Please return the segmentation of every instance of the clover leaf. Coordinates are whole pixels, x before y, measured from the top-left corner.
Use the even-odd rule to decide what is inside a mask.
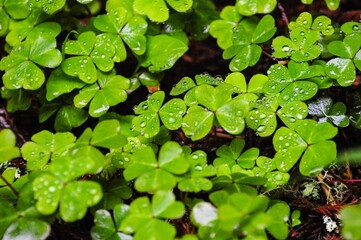
[[[217,39],[217,43],[220,48],[225,49],[233,45],[232,37],[233,35],[233,30],[237,25],[237,23],[241,20],[241,16],[238,12],[235,6],[227,6],[222,9],[222,10],[220,14],[221,19],[211,22],[209,32],[211,36]]]
[[[64,73],[61,69],[62,68],[58,68],[53,71],[52,72],[47,81],[46,86],[46,98],[49,102],[60,96],[66,93],[69,93],[75,89],[79,89],[84,87],[87,84],[75,77],[72,77]]]
[[[193,106],[188,109],[188,110],[186,114],[183,119],[182,125],[182,129],[187,137],[191,138],[193,141],[198,140],[202,138],[208,134],[212,126],[214,118],[214,114],[206,109],[199,106]]]
[[[109,181],[104,181],[102,185],[103,187],[103,193],[104,195],[101,201],[96,206],[96,208],[112,209],[116,207],[118,205],[124,201],[122,200],[129,199],[132,195],[133,193],[131,188],[130,187],[128,182],[123,179],[118,178],[114,178]]]
[[[135,113],[140,115],[133,118],[132,122],[133,126],[132,125],[133,129],[139,132],[147,138],[153,137],[159,132],[160,128],[160,122],[158,112],[161,107],[164,100],[165,94],[163,91],[157,91],[148,97],[148,99],[142,102],[137,106],[136,105],[133,109]],[[169,123],[169,118],[164,121],[170,124],[176,123]],[[162,118],[168,118],[164,114]],[[179,115],[179,112],[175,114]],[[168,107],[164,108],[167,109]],[[168,110],[163,110],[166,111]]]
[[[271,234],[271,235],[277,239],[285,239],[288,237],[289,231],[289,226],[287,222],[289,218],[290,214],[290,207],[285,202],[281,201],[272,201],[270,206],[267,211],[268,216],[272,216],[272,220],[267,229]]]
[[[5,11],[4,8],[1,8],[0,13],[0,36],[2,37],[6,35],[8,31],[9,22],[10,18],[9,17]]]
[[[16,146],[16,137],[14,133],[9,129],[2,129],[0,132],[0,139],[2,143],[1,147],[0,148],[0,163],[3,163],[13,159],[14,158],[18,157],[20,154],[19,150]]]
[[[289,29],[291,30],[289,38],[282,36],[277,37],[273,40],[272,45],[275,50],[273,54],[276,58],[282,58],[291,57],[292,60],[300,62],[308,61],[317,58],[321,53],[321,47],[315,43],[321,38],[321,33],[324,35],[333,35],[334,30],[331,24],[331,20],[324,16],[320,16],[315,19],[312,24],[312,16],[309,12],[304,12],[299,15],[295,22],[290,22]]]
[[[103,41],[107,41],[115,46],[116,53],[114,61],[118,62],[120,61],[124,61],[126,57],[126,50],[124,46],[123,41],[126,43],[133,52],[139,55],[143,54],[145,52],[146,44],[146,39],[144,35],[146,31],[147,27],[147,23],[144,19],[139,16],[133,15],[128,11],[124,8],[118,6],[117,8],[109,10],[106,15],[101,15],[97,16],[94,22],[94,26],[99,30],[105,32],[105,34],[101,34]]]
[[[325,69],[325,71],[327,75],[334,79],[336,79],[338,83],[342,86],[348,86],[352,85],[356,77],[356,74],[355,67],[351,59],[343,58],[333,58],[327,62]]]
[[[104,120],[100,122],[95,126],[90,143],[94,146],[96,146],[110,149],[115,148],[119,148],[126,144],[126,138],[122,135],[121,134],[121,129],[120,124],[118,120],[113,119],[111,120]]]
[[[250,16],[259,13],[263,14],[272,12],[275,8],[277,4],[277,0],[265,0],[267,1],[259,0],[251,0],[246,2],[246,1],[237,0],[236,2],[236,6],[239,13],[245,16]]]
[[[86,111],[79,109],[74,106],[70,105],[65,105],[60,108],[56,116],[55,122],[54,126],[56,131],[64,132],[80,126],[88,119],[88,115]]]
[[[73,57],[67,58],[63,61],[61,65],[63,72],[71,76],[77,76],[86,83],[94,83],[97,79],[97,74],[96,67],[100,70],[104,72],[108,72],[113,69],[114,63],[115,47],[111,44],[103,39],[101,35],[96,36],[94,32],[89,31],[79,34],[77,40],[69,40],[65,42],[64,49],[64,53],[70,55],[76,55]]]
[[[334,55],[339,57],[329,60],[326,65],[325,70],[327,75],[337,80],[338,83],[342,86],[349,86],[353,84],[355,77],[355,66],[359,69],[361,68],[360,59],[360,50],[361,44],[359,43],[360,35],[356,34],[352,34],[347,36],[341,41],[334,41],[330,42],[327,46],[328,51]]]
[[[172,67],[175,63],[188,49],[187,45],[179,39],[164,34],[153,36],[149,36],[147,39],[147,43],[146,50],[143,56],[137,56],[142,67],[148,67],[150,72],[158,72],[166,70]]]
[[[145,0],[135,0],[134,3],[133,7],[135,12],[139,14],[146,15],[151,21],[158,22],[163,22],[169,19],[169,11],[167,7],[167,3],[169,5],[175,10],[179,12],[185,12],[191,8],[193,4],[193,0],[159,0],[154,2],[150,2]]]
[[[310,66],[306,63],[297,63],[291,60],[288,64],[288,68],[282,65],[278,64],[272,65],[268,71],[269,80],[264,85],[264,91],[270,94],[281,93],[279,97],[279,104],[283,106],[290,102],[295,101],[302,101],[307,100],[311,98],[317,93],[318,87],[316,83],[309,81],[295,81],[301,79],[306,79],[321,75],[323,71],[321,66],[317,65],[312,65]]]
[[[179,181],[178,186],[179,189],[184,192],[192,192],[209,191],[213,185],[211,181],[207,178],[215,175],[216,173],[215,168],[211,165],[207,165],[207,154],[203,151],[199,150],[194,152],[188,156],[188,160],[190,165],[188,172],[184,174],[185,176]]]
[[[157,191],[153,196],[151,202],[150,202],[148,197],[141,197],[134,200],[130,205],[128,215],[123,221],[120,228],[123,232],[130,233],[135,232],[134,237],[135,240],[146,239],[144,240],[153,239],[172,239],[175,237],[176,233],[175,227],[166,222],[161,220],[162,218],[175,219],[182,217],[185,211],[183,203],[179,201],[175,201],[175,197],[173,193],[169,191]]]
[[[360,205],[356,205],[352,206],[348,206],[344,208],[341,210],[342,230],[342,235],[346,240],[356,239],[361,237],[361,233],[359,228],[358,228],[360,216],[361,216],[361,209]]]
[[[201,0],[193,1],[193,5],[190,10],[186,12],[186,14],[179,13],[178,15],[181,16],[183,15],[184,17],[182,20],[186,27],[181,29],[188,29],[191,38],[197,41],[202,41],[209,37],[209,30],[211,22],[217,19],[219,14],[213,1]],[[176,14],[173,13],[169,16],[171,17]],[[184,19],[188,19],[185,22]],[[187,35],[184,32],[182,33]]]
[[[170,92],[170,95],[175,96],[175,95],[179,95],[187,91],[196,86],[196,85],[192,79],[188,77],[183,77],[172,89]]]
[[[159,116],[163,124],[170,130],[174,130],[179,129],[182,125],[182,117],[186,112],[186,106],[183,100],[178,98],[173,98],[175,99],[172,99],[162,106],[162,107],[159,111]]]
[[[288,128],[282,127],[277,130],[273,138],[273,142],[276,152],[274,159],[279,170],[286,172],[294,166],[297,161],[301,158],[300,165],[300,170],[301,174],[308,176],[319,173],[324,167],[332,162],[336,157],[336,144],[329,139],[333,137],[337,134],[337,128],[333,127],[330,123],[326,122],[319,124],[313,120],[302,120],[296,128],[296,132]]]
[[[259,21],[252,18],[248,18],[242,21],[241,21],[239,25],[235,27],[233,35],[233,45],[229,47],[224,51],[223,56],[224,59],[228,59],[233,58],[231,61],[229,66],[231,71],[241,71],[250,66],[254,66],[258,61],[261,55],[262,51],[261,47],[258,44],[268,41],[272,37],[276,31],[274,18],[270,15],[266,15]]]
[[[239,139],[235,138],[237,139],[232,140],[230,144],[228,145],[223,145],[219,148],[217,149],[216,153],[218,157],[218,158],[215,159],[214,164],[216,166],[223,165],[221,164],[226,164],[231,167],[236,164],[242,168],[251,168],[255,165],[255,161],[257,158],[259,154],[259,150],[256,148],[252,148],[248,149],[242,153],[243,149],[245,145],[245,141],[243,139]]]
[[[58,159],[69,147],[73,146],[75,140],[75,136],[71,133],[67,132],[63,133],[56,133],[54,134],[46,130],[40,132],[33,135],[31,139],[32,141],[27,142],[22,146],[21,151],[22,155],[27,162],[27,168],[30,170],[40,169],[44,167],[48,163],[49,159]]]
[[[266,95],[256,100],[255,109],[249,112],[246,119],[247,126],[252,129],[255,130],[258,135],[263,137],[271,135],[276,129],[277,121],[275,112],[278,107],[278,95]]]
[[[308,110],[307,106],[304,102],[298,101],[293,101],[295,102],[291,102],[283,107],[276,112],[278,116],[286,126],[292,130],[295,130],[298,125],[299,121],[303,119],[307,116],[308,112]]]
[[[92,239],[117,239],[119,240],[132,239],[131,235],[126,234],[121,232],[120,229],[122,222],[127,216],[129,212],[129,206],[124,204],[119,204],[114,207],[113,213],[113,217],[108,211],[104,209],[100,209],[95,212],[95,226],[91,229],[91,233]]]
[[[34,4],[37,7],[41,8],[45,13],[49,14],[53,14],[58,11],[61,10],[64,6],[66,2],[66,0],[54,0],[50,1],[44,0],[38,0],[40,1],[35,1]]]
[[[187,137],[189,137],[193,140],[197,140],[208,134],[212,126],[215,114],[220,125],[228,132],[232,134],[239,134],[244,130],[245,126],[244,118],[248,112],[249,108],[248,102],[240,97],[230,98],[235,88],[231,84],[225,83],[215,87],[205,84],[200,85],[194,88],[194,106],[190,107],[183,119],[182,128]],[[197,103],[203,105],[205,108],[195,105]],[[186,94],[192,93],[192,90]]]
[[[308,108],[309,114],[318,117],[319,122],[323,122],[327,121],[331,122],[335,125],[340,127],[344,127],[348,126],[349,122],[349,118],[345,115],[346,111],[346,106],[342,102],[338,102],[334,104],[333,103],[332,99],[329,97],[321,97],[316,100],[308,103]]]
[[[1,1],[0,5],[3,10],[4,7],[4,9],[10,17],[16,20],[24,19],[28,17],[31,12],[32,9],[29,6],[29,2],[25,0],[15,1],[15,2],[7,0],[3,0],[5,1]]]
[[[50,234],[51,229],[49,224],[46,222],[42,220],[35,218],[29,218],[23,217],[25,218],[20,218],[13,222],[8,228],[4,234],[3,239],[14,239],[18,238],[35,239],[46,239]]]
[[[43,71],[39,66],[51,68],[54,68],[61,64],[62,58],[60,51],[56,47],[56,39],[52,36],[46,34],[42,34],[32,38],[28,37],[26,41],[13,48],[9,55],[3,58],[0,63],[0,69],[5,70],[5,74],[3,76],[3,82],[6,88],[11,89],[17,89],[21,88],[33,90],[40,88],[46,79]]]
[[[44,173],[35,178],[32,185],[34,192],[34,197],[37,201],[35,207],[41,214],[48,215],[53,213],[58,209],[58,205],[60,205],[59,212],[61,217],[66,221],[71,222],[83,218],[86,213],[87,207],[93,206],[99,202],[103,195],[100,184],[92,181],[76,181],[77,178],[86,174],[94,174],[100,171],[105,157],[99,151],[92,147],[79,145],[75,148],[51,163]]]
[[[175,177],[188,171],[189,163],[183,155],[183,149],[175,142],[170,141],[161,146],[159,153],[158,161],[152,149],[148,146],[137,150],[131,156],[131,161],[127,168],[125,169],[124,174],[125,179],[129,181],[135,179],[135,187],[137,191],[144,192],[154,192],[160,190],[169,190],[175,187],[177,181]],[[152,178],[152,182],[148,180]]]
[[[130,86],[130,80],[120,75],[115,75],[115,72],[113,71],[109,73],[104,73],[98,70],[97,73],[97,80],[94,84],[86,86],[80,90],[78,94],[74,98],[74,105],[78,108],[82,108],[86,106],[90,101],[89,108],[89,115],[93,117],[100,117],[108,111],[110,107],[118,104],[125,101],[127,99],[127,95],[126,91]]]

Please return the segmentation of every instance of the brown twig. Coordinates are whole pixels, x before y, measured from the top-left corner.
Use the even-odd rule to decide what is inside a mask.
[[[283,22],[286,24],[287,27],[289,23],[289,21],[284,8],[280,2],[281,1],[278,1],[277,6],[281,13],[282,18]]]

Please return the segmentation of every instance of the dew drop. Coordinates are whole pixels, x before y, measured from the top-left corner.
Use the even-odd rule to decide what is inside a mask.
[[[286,45],[282,47],[282,51],[285,52],[289,52],[290,51],[290,47]]]

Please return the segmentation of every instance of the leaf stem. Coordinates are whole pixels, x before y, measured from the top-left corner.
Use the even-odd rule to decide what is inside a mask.
[[[0,174],[0,179],[5,182],[5,183],[10,189],[14,194],[15,195],[18,197],[19,197],[19,194],[15,188],[1,175]]]

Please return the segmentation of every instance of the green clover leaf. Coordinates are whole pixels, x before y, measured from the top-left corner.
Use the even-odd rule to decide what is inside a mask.
[[[237,25],[237,23],[241,20],[241,16],[238,12],[235,6],[227,6],[222,9],[222,10],[220,14],[221,20],[216,20],[212,22],[211,21],[209,32],[211,36],[217,39],[217,42],[218,46],[224,50],[233,45],[232,37],[233,35],[233,30]]]
[[[0,200],[0,205],[1,203],[2,208],[0,208],[0,236],[3,236],[7,228],[16,220],[17,216],[17,212],[13,205],[9,202],[4,200]]]
[[[135,151],[131,157],[131,162],[125,170],[124,173],[125,180],[131,180],[136,178],[135,183],[135,188],[141,192],[154,192],[158,190],[168,190],[174,188],[177,181],[175,176],[187,172],[189,165],[188,161],[184,158],[182,149],[177,143],[169,141],[162,145],[159,153],[158,161],[153,151],[149,146]],[[152,182],[148,180],[152,178]]]
[[[149,36],[147,39],[147,44],[145,54],[141,56],[138,56],[141,66],[148,67],[150,72],[158,72],[166,70],[172,67],[175,63],[188,49],[187,45],[182,41],[164,34],[153,36]]]
[[[193,0],[157,0],[153,2],[151,2],[144,0],[135,0],[134,3],[133,7],[135,12],[139,14],[146,15],[151,21],[158,22],[163,22],[169,19],[169,11],[166,2],[175,10],[179,12],[185,12],[191,8],[193,4]]]
[[[318,123],[312,120],[302,120],[296,128],[296,132],[284,127],[277,130],[273,138],[273,142],[276,152],[276,154],[274,158],[278,169],[285,172],[292,168],[301,156],[300,169],[301,174],[308,176],[316,174],[333,161],[336,157],[336,145],[333,141],[327,140],[337,135],[337,128],[333,127],[330,123],[326,122],[318,124]]]
[[[94,129],[93,132],[92,138],[90,142],[93,146],[95,146],[112,149],[113,148],[119,148],[126,144],[127,142],[125,137],[121,135],[121,131],[120,124],[118,120],[112,119],[114,120],[104,120],[98,123]]]
[[[214,164],[216,166],[220,166],[224,164],[226,164],[230,167],[232,167],[236,164],[242,168],[252,168],[255,164],[256,159],[257,159],[259,154],[259,150],[256,148],[252,148],[248,149],[242,153],[243,150],[245,145],[245,141],[243,139],[239,139],[235,138],[237,139],[232,140],[230,144],[228,145],[225,144],[221,146],[221,147],[217,149],[216,154],[219,157],[215,159]]]
[[[330,42],[327,46],[327,50],[334,55],[343,58],[353,58],[359,50],[361,46],[360,41],[359,43],[360,36],[358,35],[349,35],[344,38],[343,41],[334,41]]]
[[[196,86],[196,85],[192,79],[188,77],[183,77],[172,89],[170,92],[170,95],[173,96],[179,95],[191,89]]]
[[[285,239],[288,237],[289,231],[289,225],[287,222],[289,218],[290,214],[290,208],[287,203],[280,201],[273,201],[267,211],[267,214],[272,217],[271,218],[272,220],[267,229],[271,234],[274,237],[278,239]]]
[[[213,185],[211,181],[207,177],[215,176],[216,172],[215,168],[211,165],[207,165],[207,156],[204,151],[198,150],[189,155],[188,158],[190,165],[189,169],[184,178],[179,181],[178,186],[179,189],[184,192],[192,192],[209,191]]]
[[[0,5],[2,9],[4,8],[9,16],[14,19],[17,20],[24,19],[28,17],[32,10],[29,6],[29,2],[26,0],[21,0],[13,2],[14,1],[9,1],[3,0],[5,1],[1,1]]]
[[[344,38],[342,42],[340,41],[334,41],[330,42],[327,46],[328,51],[334,55],[339,56],[336,58],[334,58],[328,61],[325,68],[325,72],[332,78],[336,79],[338,83],[342,86],[349,86],[353,84],[355,77],[355,66],[360,70],[360,50],[361,44],[358,42],[361,40],[359,34],[350,34]]]
[[[128,45],[133,52],[139,55],[144,54],[146,47],[146,39],[144,35],[146,31],[147,27],[147,22],[141,17],[132,15],[129,11],[122,7],[118,7],[108,11],[107,15],[101,15],[97,16],[94,22],[94,26],[98,29],[106,33],[107,34],[102,34],[103,38],[111,43],[115,46],[116,53],[114,61],[118,62],[126,60],[126,50],[124,46],[123,41]]]
[[[339,84],[344,87],[352,85],[356,77],[356,70],[352,60],[347,58],[333,58],[327,62],[325,69],[325,71],[327,75],[334,79],[336,79]]]
[[[33,39],[28,37],[26,41],[20,44],[11,51],[9,55],[3,58],[0,63],[0,69],[5,70],[5,74],[3,76],[3,82],[6,88],[11,89],[17,89],[21,88],[33,90],[40,88],[45,81],[45,77],[43,71],[38,65],[43,67],[54,68],[61,64],[62,58],[60,51],[56,47],[56,40],[51,36],[43,34]]]
[[[67,132],[63,133],[56,133],[54,134],[46,130],[40,132],[33,135],[31,139],[32,141],[27,142],[22,146],[21,151],[22,155],[27,162],[27,169],[32,170],[41,169],[48,163],[49,159],[54,160],[59,158],[68,148],[72,147],[75,141],[75,136],[71,133]]]
[[[69,183],[63,188],[62,192],[60,208],[60,215],[64,220],[69,222],[81,219],[85,216],[87,208],[93,206],[99,202],[103,195],[101,187],[98,182],[84,181],[78,181]]]
[[[64,53],[70,55],[76,55],[75,57],[71,57],[64,60],[61,65],[63,71],[70,76],[77,76],[86,83],[94,83],[97,79],[97,74],[96,67],[100,70],[104,72],[108,72],[112,70],[114,65],[113,58],[115,54],[115,47],[106,41],[103,40],[101,35],[96,36],[94,32],[90,31],[79,34],[77,40],[69,40],[65,42]]]
[[[80,126],[88,119],[88,115],[86,111],[77,108],[71,105],[65,105],[60,108],[56,116],[55,122],[54,126],[56,131],[64,132]]]
[[[293,101],[295,102],[291,102],[283,107],[276,112],[278,116],[286,126],[292,130],[295,130],[298,125],[298,122],[306,117],[308,113],[308,109],[306,104],[304,102],[298,101]]]
[[[35,1],[34,4],[36,7],[40,8],[46,13],[50,15],[55,13],[56,12],[60,10],[65,6],[66,0],[54,0],[50,1],[44,0],[38,0],[40,1]]]
[[[355,205],[353,206],[348,206],[344,208],[341,210],[342,228],[342,235],[346,240],[356,239],[361,237],[361,233],[359,227],[359,221],[361,214],[361,209],[360,205]]]
[[[182,125],[182,129],[186,136],[190,138],[194,141],[198,140],[202,138],[208,134],[212,127],[213,122],[214,118],[214,113],[202,107],[198,106],[193,106],[188,109],[188,110],[186,114],[183,119]]]
[[[0,163],[3,163],[8,161],[19,156],[20,156],[20,154],[19,150],[16,146],[16,137],[14,133],[9,129],[4,129],[0,131],[0,139],[2,143],[2,145],[0,148]]]
[[[318,87],[316,83],[309,81],[295,81],[301,79],[306,79],[322,75],[323,71],[321,65],[312,65],[310,66],[306,63],[297,63],[291,60],[288,64],[288,68],[282,65],[278,64],[272,65],[268,71],[269,80],[264,85],[264,91],[269,94],[281,93],[279,97],[279,104],[283,106],[290,102],[295,101],[300,101],[307,100],[311,98],[317,93]]]
[[[245,122],[244,118],[246,117],[249,110],[249,103],[246,101],[240,98],[235,97],[231,100],[225,104],[224,104],[216,110],[216,117],[219,123],[222,127],[225,130],[230,133],[235,135],[240,133],[244,131],[245,126]]]
[[[263,137],[271,135],[276,129],[277,121],[275,112],[278,107],[278,95],[266,95],[256,100],[255,105],[254,104],[255,109],[249,112],[246,119],[247,126],[252,129],[256,131],[256,134]]]
[[[236,6],[239,13],[245,16],[250,16],[259,13],[263,14],[272,12],[275,8],[277,4],[277,0],[253,0],[247,1],[237,0],[236,2]]]
[[[331,24],[331,21],[328,17],[322,16],[317,17],[312,24],[312,16],[309,12],[304,12],[299,15],[295,22],[290,22],[289,29],[291,30],[289,38],[282,36],[277,37],[273,40],[272,45],[275,50],[273,54],[276,58],[282,58],[291,57],[292,60],[300,62],[305,62],[317,58],[321,53],[321,47],[315,43],[320,39],[321,35],[333,35],[334,30]]]
[[[169,191],[158,191],[153,195],[151,203],[147,197],[142,197],[138,198],[131,203],[128,214],[122,223],[120,228],[123,232],[130,233],[135,232],[134,237],[135,240],[139,239],[173,239],[176,234],[175,227],[166,222],[161,220],[162,218],[175,219],[182,217],[185,211],[183,203],[179,201],[175,201],[175,197],[173,193]]]
[[[319,118],[319,122],[323,122],[327,121],[331,122],[335,125],[340,127],[344,127],[348,126],[349,122],[349,118],[345,115],[347,109],[346,108],[345,104],[341,102],[338,102],[334,104],[333,103],[332,99],[329,97],[321,97],[314,101],[308,103],[308,108],[309,114],[315,116]]]
[[[131,235],[125,234],[120,231],[120,227],[124,219],[128,216],[129,210],[129,206],[124,204],[119,204],[114,207],[113,213],[114,219],[113,219],[111,214],[105,209],[100,209],[95,212],[95,226],[91,229],[91,233],[92,239],[102,240],[103,239],[118,239],[116,240],[132,239]]]
[[[0,27],[1,25],[0,32],[0,37],[2,37],[6,35],[8,31],[9,23],[10,18],[5,11],[4,8],[1,8],[0,13]]]
[[[257,45],[264,42],[269,40],[273,36],[276,31],[274,18],[269,15],[265,15],[261,20],[250,18],[243,20],[239,25],[235,27],[233,35],[233,45],[229,47],[224,51],[223,56],[224,59],[228,59],[233,58],[231,61],[229,66],[231,71],[241,71],[250,66],[254,66],[258,61],[261,55],[262,51],[261,47]]]
[[[133,129],[139,132],[147,138],[154,137],[160,130],[160,122],[159,118],[158,113],[163,103],[165,95],[164,91],[157,91],[148,97],[148,99],[142,102],[137,106],[136,105],[133,109],[135,113],[140,115],[133,118],[132,122],[133,126],[132,125]]]
[[[61,69],[62,68],[58,68],[53,71],[52,72],[47,81],[46,86],[46,100],[51,101],[65,93],[69,93],[75,89],[79,89],[84,87],[87,84],[75,77],[72,77],[64,73]]]
[[[130,80],[120,75],[115,75],[115,72],[113,71],[109,73],[104,73],[98,70],[97,73],[97,82],[91,85],[87,85],[82,89],[79,92],[74,98],[74,105],[78,108],[82,108],[86,106],[90,101],[89,108],[89,115],[93,117],[100,117],[108,111],[110,107],[118,104],[125,101],[127,99],[127,95],[126,91],[130,85]]]
[[[112,209],[114,208],[121,203],[123,203],[123,200],[128,199],[132,196],[133,193],[131,188],[130,187],[128,182],[123,179],[118,178],[114,178],[111,180],[103,183],[103,193],[104,195],[102,200],[95,206],[98,208],[100,207],[106,209]]]
[[[163,124],[170,130],[175,130],[181,127],[182,125],[182,118],[185,113],[187,108],[183,100],[178,98],[173,98],[175,99],[172,99],[162,106],[162,107],[159,111],[159,116]]]
[[[44,215],[48,215],[53,213],[58,209],[58,205],[60,205],[60,216],[66,221],[71,222],[83,218],[86,212],[87,208],[93,206],[99,202],[103,195],[100,183],[89,181],[73,181],[76,179],[86,174],[95,174],[100,171],[104,161],[104,157],[99,150],[87,145],[83,146],[79,145],[73,151],[69,151],[58,159],[53,161],[43,174],[40,175],[35,178],[32,185],[34,192],[34,198],[37,200],[36,205],[37,210]]]
[[[8,228],[5,233],[3,237],[3,239],[14,239],[18,238],[37,239],[45,239],[50,235],[51,229],[50,224],[42,220],[35,218],[27,218],[23,217],[25,218],[20,218],[13,222]]]
[[[195,96],[198,103],[211,110],[211,111],[215,111],[227,102],[231,100],[231,96],[233,92],[233,88],[231,85],[227,84],[223,84],[216,87],[204,84],[204,85],[197,86],[195,92]]]

